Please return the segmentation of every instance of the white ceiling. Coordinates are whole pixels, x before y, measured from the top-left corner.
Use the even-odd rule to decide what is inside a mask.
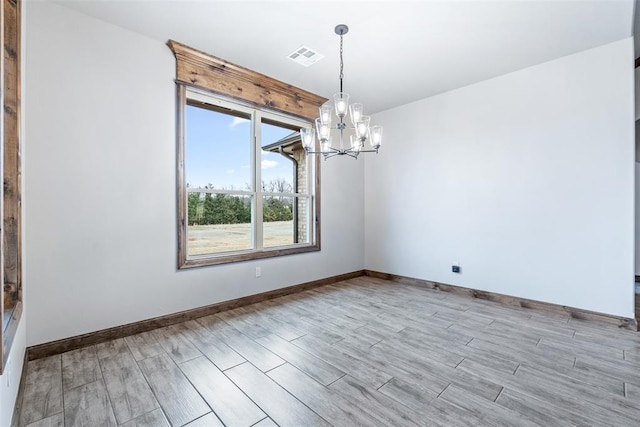
[[[324,96],[329,97],[338,90],[338,37],[333,31],[335,24],[346,23],[351,29],[344,39],[345,89],[353,100],[363,102],[369,114],[631,36],[633,19],[634,0],[499,0],[363,1],[271,1],[107,0],[59,1],[57,3],[163,42],[172,39]],[[303,43],[326,57],[307,69],[285,57]]]

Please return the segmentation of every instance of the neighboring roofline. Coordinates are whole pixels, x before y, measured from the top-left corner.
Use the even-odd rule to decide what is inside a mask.
[[[296,148],[295,145],[301,145],[301,140],[299,132],[293,132],[293,133],[273,143],[263,147],[262,146],[262,150],[267,151],[279,151],[279,147],[287,148],[288,147]]]

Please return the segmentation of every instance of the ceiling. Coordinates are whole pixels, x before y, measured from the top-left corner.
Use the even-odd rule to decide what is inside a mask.
[[[351,100],[365,103],[365,113],[373,113],[628,37],[632,35],[634,0],[499,0],[365,1],[279,1],[99,0],[71,1],[57,0],[59,4],[163,42],[172,39],[326,97],[338,91],[339,57],[339,38],[334,32],[335,24],[346,23],[351,29],[344,39],[344,90],[351,95]],[[287,55],[303,44],[325,55],[324,59],[307,68],[288,60]]]

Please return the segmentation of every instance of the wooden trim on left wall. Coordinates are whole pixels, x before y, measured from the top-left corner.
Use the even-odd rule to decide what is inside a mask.
[[[10,425],[12,427],[19,427],[20,413],[24,397],[24,392],[27,374],[28,357],[28,353],[29,352],[25,351],[23,359],[22,372],[21,370],[20,382],[16,399]]]
[[[0,214],[2,221],[0,236],[2,253],[0,265],[3,290],[0,311],[4,322],[6,316],[11,313],[8,323],[0,333],[1,356],[0,373],[2,373],[9,356],[15,333],[22,315],[22,232],[21,175],[22,171],[20,126],[21,120],[21,71],[22,43],[21,39],[22,17],[22,0],[4,0],[2,7],[2,23],[1,27],[3,52],[1,71],[2,77],[0,101],[3,107],[2,122],[0,129],[2,150],[0,150],[0,157],[2,164],[3,188],[1,192]]]
[[[235,299],[163,316],[101,330],[85,334],[33,346],[27,348],[27,360],[34,360],[62,353],[68,351],[112,340],[195,319],[209,315],[292,294],[318,287],[362,276],[366,273],[363,270],[334,276],[274,290]]]

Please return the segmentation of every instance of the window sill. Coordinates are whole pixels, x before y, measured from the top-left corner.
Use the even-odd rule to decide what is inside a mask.
[[[4,373],[5,363],[7,362],[22,313],[23,309],[21,301],[17,301],[15,305],[9,310],[5,310],[3,313],[2,347],[2,363],[0,365],[0,374]]]
[[[320,244],[306,245],[302,246],[281,248],[265,250],[258,252],[252,252],[240,253],[229,255],[206,256],[188,259],[180,259],[178,263],[178,269],[184,269],[214,265],[248,261],[267,258],[290,255],[312,252],[320,251]]]

